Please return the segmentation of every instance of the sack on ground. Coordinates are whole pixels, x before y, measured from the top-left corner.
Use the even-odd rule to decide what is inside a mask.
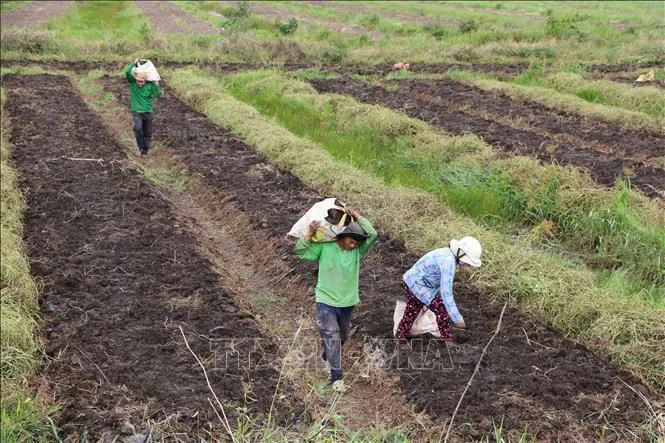
[[[139,66],[132,67],[132,74],[135,76],[142,73],[146,75],[146,81],[152,82],[161,80],[160,76],[152,62],[149,60],[139,60]]]
[[[428,333],[438,338],[441,338],[437,323],[435,314],[424,306],[423,309],[418,316],[408,334],[410,336],[419,336]],[[393,318],[394,322],[393,335],[396,336],[399,324],[404,314],[406,306],[406,302],[397,300]]]
[[[320,226],[312,238],[312,241],[319,242],[333,241],[337,235],[351,222],[351,218],[344,210],[345,204],[334,198],[329,198],[322,201],[315,203],[292,227],[288,234],[290,237],[301,238],[307,233],[310,224],[314,221],[320,221]]]

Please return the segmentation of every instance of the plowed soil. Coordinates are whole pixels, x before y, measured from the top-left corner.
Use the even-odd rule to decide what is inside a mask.
[[[461,405],[456,422],[461,424],[454,432],[465,440],[493,431],[492,419],[503,420],[503,428],[510,436],[524,429],[544,440],[596,439],[608,432],[616,438],[630,436],[628,429],[636,431],[646,412],[645,404],[618,379],[619,375],[637,390],[651,396],[647,389],[627,374],[620,374],[605,362],[529,315],[508,307],[503,320],[504,327],[487,351],[480,371]],[[440,341],[426,339],[392,358],[392,314],[395,301],[404,298],[400,275],[418,258],[408,253],[401,242],[380,231],[378,243],[364,259],[361,272],[361,302],[354,316],[359,336],[367,343],[373,343],[386,359],[386,364],[399,372],[403,390],[412,403],[441,423],[449,419],[485,345],[496,327],[501,307],[465,283],[456,284],[457,301],[470,329],[455,332],[456,345],[448,353]],[[201,114],[188,107],[170,92],[161,101],[156,117],[157,139],[174,159],[188,167],[189,173],[214,190],[216,199],[230,201],[245,214],[250,223],[251,235],[266,239],[266,248],[272,248],[313,288],[316,282],[315,266],[298,261],[292,253],[293,241],[284,235],[313,202],[321,198],[289,173],[277,169],[228,131],[212,124]],[[121,78],[106,78],[104,82],[106,89],[118,95],[122,101],[128,101],[127,86]]]
[[[74,440],[110,441],[122,434],[147,435],[148,430],[161,432],[161,437],[172,440],[175,433],[215,440],[223,435],[221,424],[207,401],[211,397],[203,373],[180,335],[182,328],[194,352],[207,364],[210,381],[233,423],[241,406],[259,420],[269,410],[278,377],[276,349],[262,347],[266,354],[260,365],[247,364],[257,339],[263,339],[254,321],[234,304],[206,259],[196,251],[197,239],[181,228],[170,207],[143,177],[123,163],[124,153],[105,130],[99,118],[87,108],[66,77],[46,76],[23,77],[6,75],[2,80],[7,96],[6,112],[12,123],[13,159],[22,176],[22,186],[28,191],[24,235],[33,274],[45,284],[40,299],[47,354],[53,359],[44,371],[57,403],[63,406],[58,415],[63,438]],[[278,416],[298,415],[298,401],[285,397],[279,401]]]
[[[518,101],[504,95],[487,92],[478,88],[451,81],[437,80],[428,81],[416,80],[401,81],[396,83],[399,89],[395,91],[349,79],[336,79],[328,80],[314,79],[309,82],[320,92],[347,94],[362,102],[381,105],[403,112],[408,115],[428,122],[454,135],[474,133],[496,148],[513,153],[535,157],[546,163],[553,160],[585,169],[600,185],[611,186],[628,171],[632,171],[631,183],[648,196],[661,197],[665,194],[665,171],[654,166],[657,157],[665,156],[665,136],[644,132],[624,130],[604,122],[554,110],[535,103]],[[511,122],[519,123],[511,127]]]
[[[74,4],[70,1],[33,1],[26,4],[13,11],[2,15],[2,27],[20,27],[39,28],[47,21],[61,14]]]

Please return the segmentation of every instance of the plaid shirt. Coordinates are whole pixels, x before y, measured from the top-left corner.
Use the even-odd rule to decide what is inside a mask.
[[[428,307],[439,292],[448,314],[453,323],[460,321],[462,317],[459,312],[454,299],[453,292],[453,282],[456,270],[456,261],[454,255],[449,248],[440,248],[429,252],[422,257],[404,274],[403,279],[405,283],[416,297]]]

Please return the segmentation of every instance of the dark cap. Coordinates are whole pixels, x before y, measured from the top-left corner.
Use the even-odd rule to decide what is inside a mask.
[[[337,234],[336,238],[338,239],[345,236],[350,237],[359,242],[365,241],[369,237],[359,223],[354,221],[349,224],[343,231]]]

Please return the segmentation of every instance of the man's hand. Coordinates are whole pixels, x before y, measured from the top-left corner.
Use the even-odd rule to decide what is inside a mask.
[[[463,318],[457,322],[456,321],[455,326],[460,329],[464,329],[466,326],[465,327],[465,322]]]
[[[315,233],[318,228],[320,227],[321,223],[320,221],[312,221],[308,227],[308,230],[304,236],[305,240],[310,242]]]
[[[358,219],[361,217],[360,213],[354,208],[350,206],[346,206],[345,211],[348,214],[352,217],[357,220]]]

